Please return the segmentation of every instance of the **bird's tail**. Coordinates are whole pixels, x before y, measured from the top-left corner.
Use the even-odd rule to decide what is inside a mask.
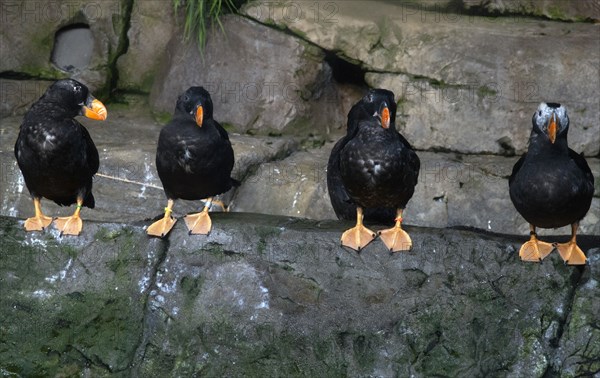
[[[92,193],[90,192],[86,197],[84,200],[83,206],[93,209],[95,206],[95,199]]]

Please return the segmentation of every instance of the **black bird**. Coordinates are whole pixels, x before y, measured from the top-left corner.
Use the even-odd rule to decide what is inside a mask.
[[[78,235],[82,229],[82,221],[79,215],[82,206],[94,208],[95,202],[92,192],[92,178],[99,168],[99,157],[98,152],[86,128],[73,118],[80,115],[97,120],[106,120],[107,112],[103,104],[92,96],[85,85],[75,80],[67,79],[54,82],[25,115],[15,146],[15,155],[26,184],[34,202],[35,216],[27,219],[24,225],[27,231],[42,230],[50,225],[52,218],[44,215],[41,209],[41,197],[47,198],[62,206],[78,203],[73,216],[57,218],[54,222],[62,234]]]
[[[413,194],[417,182],[420,165],[419,158],[404,137],[398,133],[395,127],[396,105],[393,92],[382,89],[373,89],[361,100],[362,104],[350,111],[347,135],[339,147],[339,169],[343,186],[351,202],[356,205],[357,223],[355,227],[345,232],[341,238],[342,245],[359,251],[375,238],[375,233],[363,226],[363,208],[396,208],[395,227],[379,232],[380,237],[391,251],[409,250],[412,246],[411,238],[401,227],[403,210]]]
[[[370,112],[368,107],[372,107],[372,103],[367,103],[366,97],[359,101],[353,106],[348,114],[347,127],[347,134],[336,142],[330,154],[327,169],[327,186],[331,204],[338,219],[343,220],[348,220],[355,219],[356,215],[356,204],[352,202],[349,195],[344,186],[340,169],[340,154],[342,149],[346,144],[350,138],[354,136],[359,120],[368,118],[377,110],[372,108]],[[396,213],[396,208],[369,208],[363,209],[365,221],[385,224],[393,221]]]
[[[553,250],[554,245],[537,239],[536,228],[556,228],[571,225],[572,235],[569,242],[555,245],[559,252],[564,261],[571,265],[585,264],[586,256],[576,243],[576,235],[579,222],[586,214],[590,207],[594,191],[594,178],[586,160],[579,154],[568,147],[567,138],[569,120],[566,109],[558,103],[541,103],[532,118],[533,126],[529,141],[528,151],[520,158],[514,166],[509,182],[510,197],[516,209],[530,224],[530,240],[521,246],[519,254],[523,261],[540,261]]]
[[[147,234],[154,236],[163,237],[169,233],[176,221],[171,215],[174,201],[178,199],[191,200],[199,200],[209,198],[210,203],[213,196],[226,192],[238,182],[230,177],[234,162],[234,153],[226,131],[217,121],[213,120],[213,104],[209,93],[203,87],[190,87],[186,92],[179,96],[172,121],[162,129],[159,136],[156,157],[156,165],[168,202],[163,218],[148,227]],[[213,226],[208,213],[209,204],[200,213],[188,215],[184,218],[190,234],[208,234]]]

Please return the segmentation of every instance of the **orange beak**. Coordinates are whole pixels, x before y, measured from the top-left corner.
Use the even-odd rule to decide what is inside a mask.
[[[383,110],[381,116],[381,124],[383,128],[388,129],[390,125],[390,112],[388,107],[386,105]]]
[[[107,117],[107,111],[103,103],[97,99],[93,99],[90,106],[84,106],[84,111],[83,115],[88,118],[96,120],[104,121]]]
[[[556,138],[557,128],[556,119],[556,115],[552,114],[549,125],[547,130],[549,139],[550,139],[551,143],[554,143]]]
[[[203,121],[203,108],[202,106],[198,106],[197,111],[196,109],[195,120],[196,122],[199,127],[202,127]]]

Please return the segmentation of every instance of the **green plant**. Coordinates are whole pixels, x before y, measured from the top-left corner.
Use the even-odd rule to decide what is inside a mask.
[[[223,31],[223,26],[220,20],[221,16],[228,11],[236,12],[239,1],[231,0],[173,0],[175,12],[181,7],[185,7],[184,37],[186,40],[195,35],[201,52],[206,43],[207,26],[211,21],[213,26],[216,23]]]

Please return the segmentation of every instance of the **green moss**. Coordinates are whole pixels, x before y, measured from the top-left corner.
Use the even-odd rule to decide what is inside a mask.
[[[479,97],[494,97],[496,96],[498,92],[495,90],[486,86],[487,85],[484,85],[477,88],[477,93]]]
[[[26,65],[20,68],[20,72],[30,76],[32,78],[40,79],[45,80],[56,80],[68,78],[70,74],[51,68],[34,66],[30,65]]]
[[[108,369],[116,371],[127,369],[133,357],[141,333],[143,304],[128,294],[117,292],[115,288],[128,286],[122,284],[124,280],[131,280],[130,263],[135,247],[131,231],[127,229],[115,233],[105,229],[96,233],[100,250],[108,249],[102,242],[116,245],[117,257],[110,270],[116,272],[106,291],[89,291],[81,285],[80,289],[63,294],[56,291],[55,281],[65,279],[60,277],[65,266],[76,264],[88,268],[77,259],[86,252],[78,246],[69,244],[71,239],[55,239],[52,233],[24,235],[21,229],[0,220],[0,248],[3,254],[3,262],[0,266],[2,277],[7,274],[22,278],[3,285],[0,300],[0,319],[13,319],[0,325],[2,344],[9,347],[0,349],[0,369],[6,374],[17,374],[21,376],[43,376],[68,377],[79,376],[85,373],[95,376],[113,376]]]
[[[334,335],[326,336],[318,335],[296,336],[280,331],[269,323],[258,324],[251,328],[243,328],[236,322],[224,315],[219,319],[203,322],[196,326],[192,332],[179,330],[177,339],[182,351],[175,356],[168,356],[153,348],[149,348],[141,373],[156,376],[157,372],[170,376],[247,376],[254,377],[265,376],[296,377],[315,376],[342,377],[347,375],[347,363]],[[358,353],[365,352],[359,348],[366,346],[361,343],[357,350]],[[363,355],[370,356],[373,354],[369,352]]]
[[[162,124],[166,124],[171,121],[173,115],[170,112],[154,111],[152,113],[153,118],[159,123]]]
[[[295,35],[304,40],[309,40],[307,33],[302,30],[298,28],[293,27],[289,27],[289,30]],[[278,28],[282,29],[282,30],[286,28],[285,25],[279,26],[274,24],[273,20],[269,20],[273,26],[278,26]]]
[[[181,290],[185,293],[186,297],[193,299],[197,297],[202,287],[204,280],[203,276],[195,277],[185,276],[181,278],[180,284]]]
[[[264,238],[261,237],[258,242],[257,245],[257,251],[259,256],[263,256],[264,255],[266,250],[267,244]]]
[[[498,295],[489,285],[481,286],[468,291],[467,294],[468,296],[478,302],[486,302],[493,301],[498,298]]]
[[[325,138],[321,136],[314,135],[310,134],[307,138],[301,140],[301,148],[306,150],[315,149],[321,148],[326,142]]]
[[[137,91],[142,92],[147,94],[151,91],[155,78],[156,73],[155,71],[157,70],[151,70],[143,74],[139,87],[135,88]]]
[[[363,371],[371,371],[376,359],[376,355],[377,345],[381,343],[377,336],[366,334],[360,334],[353,337],[353,351],[355,359]]]
[[[223,122],[219,124],[229,133],[235,132],[239,132],[241,130],[238,130],[236,126],[234,124],[226,122]]]
[[[276,227],[260,226],[256,226],[255,231],[259,238],[257,245],[257,250],[259,255],[263,255],[266,251],[267,247],[267,240],[280,235],[282,231],[280,228]]]
[[[94,235],[95,240],[106,241],[112,241],[116,239],[120,236],[122,235],[122,231],[119,229],[113,229],[111,230],[107,228],[103,227]]]
[[[558,20],[570,20],[567,16],[559,6],[555,5],[553,6],[549,6],[547,10],[545,15],[551,19]]]

